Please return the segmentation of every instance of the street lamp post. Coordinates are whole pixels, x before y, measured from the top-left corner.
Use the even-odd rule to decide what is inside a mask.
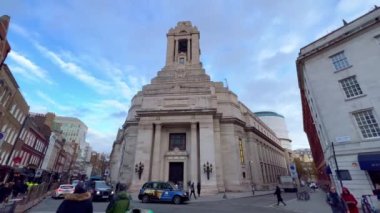
[[[333,156],[335,162],[336,168],[336,174],[338,179],[340,183],[341,188],[343,189],[343,186],[340,174],[340,172],[337,161],[335,152],[334,143],[335,142],[331,142],[332,146]]]
[[[252,172],[251,163],[253,163],[253,161],[249,161],[250,174],[251,178],[251,187],[253,197],[255,193],[255,191],[253,181],[253,176]]]

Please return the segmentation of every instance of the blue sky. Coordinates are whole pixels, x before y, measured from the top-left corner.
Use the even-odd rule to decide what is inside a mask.
[[[308,143],[302,127],[302,114],[296,72],[295,62],[300,48],[341,26],[343,19],[350,21],[371,10],[375,4],[380,5],[380,1],[368,0],[282,0],[210,1],[198,0],[193,1],[123,0],[63,0],[57,1],[35,0],[31,1],[19,0],[1,0],[0,13],[12,16],[8,37],[12,50],[6,61],[19,84],[23,94],[31,108],[32,112],[53,112],[58,115],[79,117],[89,128],[87,140],[96,151],[110,152],[118,129],[125,120],[132,96],[149,82],[164,65],[165,61],[167,31],[179,21],[189,20],[201,31],[201,61],[213,81],[228,81],[229,88],[237,94],[240,100],[254,111],[268,110],[277,112],[285,116],[294,149],[308,147]]]

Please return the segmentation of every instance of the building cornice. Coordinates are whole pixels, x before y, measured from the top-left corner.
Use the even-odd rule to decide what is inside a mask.
[[[159,116],[163,116],[182,115],[216,115],[217,110],[212,108],[208,108],[210,109],[182,109],[162,110],[137,110],[136,113],[136,117],[142,117]]]

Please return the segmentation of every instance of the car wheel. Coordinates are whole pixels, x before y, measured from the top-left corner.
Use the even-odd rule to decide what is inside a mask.
[[[176,204],[180,204],[181,202],[181,198],[179,196],[175,196],[173,199],[173,203]]]
[[[149,201],[150,200],[148,195],[144,195],[142,198],[142,203],[148,203]]]

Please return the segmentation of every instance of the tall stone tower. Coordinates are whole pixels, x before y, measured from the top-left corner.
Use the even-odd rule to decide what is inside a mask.
[[[119,131],[113,146],[110,162],[112,183],[126,183],[132,191],[138,190],[148,181],[167,181],[182,185],[186,188],[189,181],[195,184],[200,183],[202,188],[202,194],[209,194],[226,191],[249,191],[253,185],[258,189],[267,189],[274,186],[277,176],[285,173],[286,165],[283,160],[283,150],[274,133],[243,104],[239,102],[237,96],[220,82],[212,82],[200,63],[200,35],[198,29],[188,21],[177,22],[176,27],[169,30],[167,34],[167,48],[165,65],[150,82],[146,85],[133,97],[126,121]],[[262,148],[268,156],[259,158],[257,151],[258,147]]]
[[[176,28],[171,28],[167,35],[167,45],[166,66],[169,67],[173,66],[196,65],[200,65],[200,54],[199,41],[200,35],[198,29],[192,25],[190,21],[185,21],[183,22],[178,22]]]

